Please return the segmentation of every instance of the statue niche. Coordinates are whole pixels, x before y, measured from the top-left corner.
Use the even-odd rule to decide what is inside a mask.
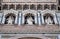
[[[6,16],[5,23],[6,24],[14,24],[15,20],[15,16],[13,14],[9,14]]]
[[[26,14],[25,17],[25,23],[23,24],[33,25],[34,23],[34,16],[33,15],[29,13],[30,14]]]
[[[11,15],[7,20],[8,24],[13,24],[14,19]]]
[[[44,19],[45,24],[49,24],[48,25],[54,24],[53,16],[52,16],[49,14],[45,14]]]

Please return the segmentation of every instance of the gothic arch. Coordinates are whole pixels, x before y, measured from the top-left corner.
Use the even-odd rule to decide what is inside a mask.
[[[36,20],[37,21],[36,19],[38,18],[36,18],[38,13],[36,10],[32,10],[28,9],[23,11],[22,12],[22,24],[26,23],[25,22],[25,18],[26,16],[24,15],[29,14],[33,14],[31,16],[33,17],[34,23],[35,24],[37,24]],[[30,21],[32,24],[33,25],[32,21]],[[30,25],[29,23],[28,25]],[[29,17],[29,19],[30,19],[30,18]]]
[[[8,23],[10,16],[11,18],[12,21],[13,19],[12,24],[16,23],[15,22],[16,15],[12,13],[9,13],[5,15],[5,24],[10,24]]]
[[[32,23],[35,24],[34,20],[33,22],[34,18],[34,14],[29,13],[24,15],[25,20],[24,24],[28,24],[27,19],[31,18],[32,19]]]
[[[43,15],[45,25],[48,21],[49,21],[49,24],[55,24],[54,20],[54,16],[52,14],[48,13],[47,13]],[[49,19],[49,20],[48,20],[48,19]]]
[[[53,14],[47,13],[46,13],[42,16],[52,16],[53,18]]]

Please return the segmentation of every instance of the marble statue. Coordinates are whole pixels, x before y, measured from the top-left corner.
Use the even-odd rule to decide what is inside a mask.
[[[10,16],[7,20],[8,20],[8,24],[13,24],[13,17]]]
[[[27,22],[29,25],[33,25],[33,21],[32,17],[28,17],[30,18],[27,18]]]
[[[48,24],[53,24],[53,22],[49,16],[46,20],[45,18],[45,23]]]

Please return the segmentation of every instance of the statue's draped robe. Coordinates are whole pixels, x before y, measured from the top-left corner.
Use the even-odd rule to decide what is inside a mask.
[[[52,24],[53,22],[49,16],[46,20],[45,18],[45,23],[48,24]]]
[[[8,20],[8,24],[13,24],[13,17],[9,17]]]
[[[28,17],[30,18],[27,18],[27,22],[29,25],[33,25],[33,21],[32,17]]]

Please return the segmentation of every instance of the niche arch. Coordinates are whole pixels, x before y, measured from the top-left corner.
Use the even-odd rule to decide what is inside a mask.
[[[15,21],[16,15],[12,13],[9,13],[5,15],[5,22],[3,23],[7,24],[11,24],[7,22],[9,21],[9,18],[12,18],[10,20],[12,24],[15,24]]]

